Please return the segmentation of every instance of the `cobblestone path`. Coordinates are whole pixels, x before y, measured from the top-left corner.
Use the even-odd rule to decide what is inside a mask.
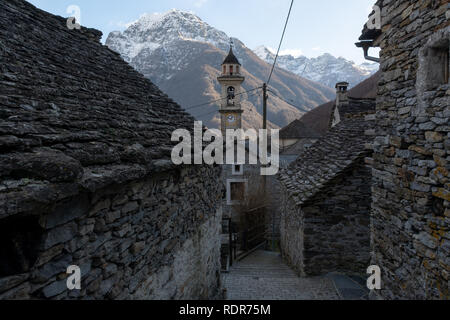
[[[231,269],[230,272],[223,275],[223,283],[226,290],[226,298],[230,300],[338,300],[339,296],[332,280],[325,277],[319,277],[299,278],[282,260],[278,253],[264,251],[258,251],[241,261],[236,263]]]

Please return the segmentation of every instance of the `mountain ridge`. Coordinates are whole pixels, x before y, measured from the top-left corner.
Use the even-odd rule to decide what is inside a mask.
[[[365,80],[377,72],[379,68],[379,64],[375,63],[363,63],[359,65],[342,57],[336,57],[327,52],[315,58],[309,58],[302,55],[295,57],[292,55],[279,55],[277,62],[277,67],[287,70],[297,75],[322,84],[334,89],[335,84],[340,81],[346,81],[350,83],[350,88]],[[264,46],[259,46],[253,50],[261,59],[269,63],[273,63],[276,55],[272,50]]]
[[[107,46],[118,53],[137,70],[150,79],[177,102],[187,110],[192,106],[219,99],[221,90],[216,78],[220,75],[220,67],[229,49],[231,39],[224,32],[213,28],[194,14],[177,10],[172,10],[164,14],[146,14],[132,24],[123,32],[115,31],[110,33],[106,41]],[[280,96],[294,103],[290,104],[272,95],[268,103],[268,114],[269,126],[273,128],[282,127],[301,116],[306,112],[334,97],[334,90],[296,75],[286,70],[277,69],[272,79],[271,90]],[[239,39],[233,38],[233,49],[242,65],[242,72],[246,79],[243,85],[243,91],[261,87],[270,73],[271,65],[262,60]],[[260,128],[262,123],[262,95],[259,89],[257,93],[243,94],[243,128]],[[218,110],[220,106],[216,103],[199,108],[188,110],[193,116],[202,121],[209,127],[218,128],[220,123]]]

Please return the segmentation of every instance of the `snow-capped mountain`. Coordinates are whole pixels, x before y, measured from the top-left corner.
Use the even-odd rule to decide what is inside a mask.
[[[107,46],[119,52],[126,61],[131,63],[141,55],[147,55],[159,49],[167,51],[174,48],[174,44],[180,41],[186,41],[202,43],[208,43],[225,51],[230,44],[230,38],[223,32],[211,27],[194,14],[173,9],[165,14],[155,13],[142,15],[140,19],[133,23],[122,33],[117,31],[110,34],[106,42]],[[176,55],[168,58],[174,58],[165,61],[173,73],[183,67],[180,63],[180,56]],[[174,75],[169,74],[168,78]]]
[[[209,101],[220,99],[220,86],[216,79],[220,74],[220,67],[230,47],[230,37],[225,33],[210,26],[194,14],[177,10],[172,10],[164,14],[146,14],[132,24],[123,32],[111,32],[106,41],[107,46],[118,53],[137,70],[152,81],[182,106],[210,127],[219,127],[219,122],[218,103],[192,109],[190,107]],[[274,127],[283,127],[306,112],[334,97],[334,90],[279,69],[271,81],[271,90],[284,99],[291,102],[290,104],[273,95],[269,100],[269,122]],[[248,90],[259,87],[267,80],[271,66],[257,56],[238,39],[233,39],[235,54],[241,62],[243,73],[246,78],[243,89]],[[256,128],[262,125],[262,95],[256,91],[243,96],[244,104],[243,126]]]
[[[379,67],[379,63],[365,63],[358,65],[353,62],[341,57],[337,58],[330,54],[326,53],[316,58],[308,58],[304,56],[294,57],[291,55],[280,55],[277,60],[277,66],[300,76],[327,86],[334,89],[336,83],[340,81],[349,81],[351,88],[369,77],[378,71]],[[273,63],[276,54],[264,46],[260,46],[254,50],[255,54],[268,63]]]

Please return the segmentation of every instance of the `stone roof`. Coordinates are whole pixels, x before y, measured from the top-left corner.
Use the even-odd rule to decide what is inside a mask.
[[[280,130],[280,139],[293,139],[312,138],[316,138],[320,137],[320,134],[319,134],[313,129],[308,126],[303,122],[299,120],[295,120],[288,125]]]
[[[371,99],[361,99],[349,98],[348,104],[346,105],[342,105],[339,107],[339,111],[341,118],[344,117],[350,118],[353,117],[360,117],[361,114],[374,113],[375,111],[375,104],[376,104],[375,100]]]
[[[335,107],[335,101],[333,100],[315,108],[304,115],[299,120],[304,123],[318,134],[322,137],[329,129],[330,120],[333,115]],[[377,85],[381,75],[381,71],[379,71],[373,75],[369,78],[363,81],[348,91],[349,98],[358,99],[375,99],[377,94]]]
[[[299,205],[304,203],[326,187],[334,179],[345,172],[354,165],[356,161],[369,155],[369,151],[365,149],[365,144],[369,142],[369,138],[364,134],[367,129],[371,128],[372,124],[370,121],[365,121],[360,118],[355,119],[346,119],[333,128],[323,137],[311,147],[305,150],[303,154],[286,169],[282,169],[279,174],[280,181],[286,188],[289,195]]]
[[[50,203],[76,193],[83,189],[92,191],[113,183],[120,183],[144,177],[152,172],[173,168],[170,156],[172,147],[171,136],[173,130],[180,128],[192,128],[194,119],[150,82],[121,59],[119,55],[100,43],[101,32],[91,29],[69,30],[66,25],[66,19],[49,14],[22,0],[1,0],[0,7],[0,217],[20,212],[33,203]]]
[[[287,168],[280,171],[279,176],[280,181],[287,189],[290,196],[300,205],[328,186],[333,180],[354,166],[357,161],[371,154],[366,148],[366,144],[374,138],[365,134],[367,130],[372,129],[374,125],[374,121],[366,121],[365,116],[369,114],[374,114],[376,105],[375,100],[350,99],[348,107],[341,107],[340,113],[343,120],[331,129],[312,146],[307,149]]]
[[[241,65],[239,61],[236,56],[235,56],[233,52],[232,47],[230,47],[230,50],[227,56],[222,64],[236,64]]]

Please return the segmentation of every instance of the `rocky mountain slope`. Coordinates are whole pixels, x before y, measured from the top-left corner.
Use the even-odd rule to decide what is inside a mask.
[[[337,58],[330,54],[326,53],[316,58],[308,58],[304,56],[295,57],[291,55],[282,55],[277,58],[277,66],[305,78],[322,84],[334,89],[336,83],[340,81],[348,81],[352,87],[365,80],[378,71],[379,67],[379,63],[365,63],[358,65],[353,62],[341,57]],[[273,52],[264,46],[260,46],[253,51],[263,60],[269,63],[273,63],[275,56]]]
[[[144,75],[150,79],[172,98],[209,127],[219,127],[219,102],[191,109],[190,107],[210,101],[220,99],[220,86],[216,79],[220,72],[220,66],[229,50],[230,38],[223,32],[212,27],[193,14],[176,10],[163,14],[146,14],[132,24],[123,32],[111,32],[106,41],[106,46],[121,54],[123,58]],[[272,78],[271,90],[277,95],[290,102],[286,103],[271,93],[268,104],[268,114],[269,124],[273,127],[283,127],[306,112],[334,97],[334,90],[296,75],[283,69],[278,69]],[[261,59],[237,39],[233,39],[235,55],[240,59],[246,79],[242,90],[248,90],[259,87],[266,81],[270,71],[271,65]],[[243,124],[245,128],[260,128],[262,124],[262,94],[260,89],[243,95],[243,107],[244,111]]]

